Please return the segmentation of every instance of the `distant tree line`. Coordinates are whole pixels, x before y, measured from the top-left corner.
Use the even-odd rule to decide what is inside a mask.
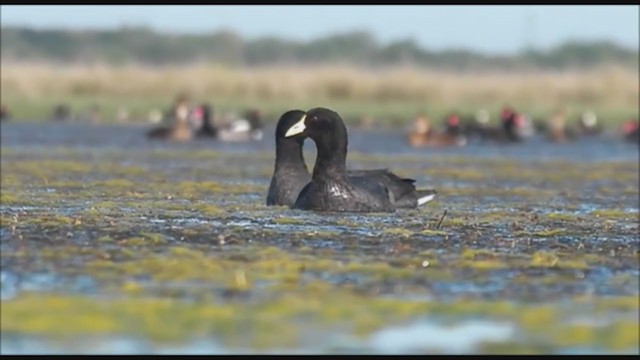
[[[307,42],[299,42],[271,37],[249,40],[242,39],[237,33],[224,31],[200,35],[178,35],[158,33],[146,28],[128,27],[105,31],[42,30],[14,27],[2,27],[0,35],[2,60],[32,60],[67,63],[72,62],[82,63],[101,62],[113,64],[122,64],[132,62],[153,65],[179,64],[206,61],[237,65],[309,64],[341,63],[372,67],[402,64],[409,64],[434,68],[464,70],[535,68],[557,69],[571,68],[587,68],[607,64],[613,64],[636,68],[640,65],[638,49],[630,49],[608,41],[586,42],[571,41],[546,51],[531,49],[509,56],[488,55],[473,51],[459,50],[432,51],[422,48],[412,40],[396,41],[385,45],[381,44],[368,32],[358,31],[333,35]]]

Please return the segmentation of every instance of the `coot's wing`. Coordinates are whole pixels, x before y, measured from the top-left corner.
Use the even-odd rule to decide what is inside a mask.
[[[375,200],[380,201],[389,201],[393,204],[396,198],[395,194],[386,186],[384,181],[378,176],[355,176],[353,177],[349,177],[349,180],[354,187],[359,190],[365,190],[363,191],[358,191],[356,196],[362,197],[361,201],[370,202]]]
[[[375,169],[371,170],[349,170],[347,173],[350,180],[358,178],[366,178],[374,180],[383,184],[393,194],[394,198],[398,201],[404,198],[411,198],[415,199],[415,194],[416,188],[414,184],[416,180],[408,178],[402,178],[391,172],[387,169]]]

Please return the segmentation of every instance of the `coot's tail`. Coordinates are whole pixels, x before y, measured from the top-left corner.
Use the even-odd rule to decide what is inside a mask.
[[[420,206],[433,200],[437,194],[436,190],[432,189],[427,189],[429,190],[416,190],[417,202],[419,203],[416,205]]]

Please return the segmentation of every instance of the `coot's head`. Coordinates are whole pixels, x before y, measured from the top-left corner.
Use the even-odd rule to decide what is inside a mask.
[[[275,134],[277,143],[279,140],[287,138],[287,131],[289,130],[305,116],[305,112],[301,110],[290,110],[281,115],[280,119],[278,121]],[[303,142],[306,136],[300,133],[295,135],[291,135],[290,137],[297,140],[301,143]]]
[[[317,151],[316,161],[313,172],[313,178],[330,174],[334,176],[346,176],[346,159],[348,143],[348,138],[346,126],[340,116],[335,112],[329,109],[319,107],[309,110],[294,124],[285,132],[285,137],[302,136],[311,138],[315,143]]]
[[[346,139],[346,135],[347,131],[344,123],[340,116],[335,112],[326,108],[319,107],[307,111],[294,125],[289,128],[285,134],[286,137],[294,136],[300,134],[311,138],[317,142],[319,141],[335,139]]]

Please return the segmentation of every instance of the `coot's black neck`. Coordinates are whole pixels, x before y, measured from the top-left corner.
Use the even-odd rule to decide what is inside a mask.
[[[309,173],[304,160],[303,151],[303,139],[282,138],[280,139],[276,139],[276,155],[275,168],[276,170],[286,168]]]
[[[313,179],[328,177],[332,179],[342,178],[346,177],[346,159],[348,143],[347,131],[343,124],[337,131],[320,135],[318,139],[314,139],[317,147],[317,155],[313,173]]]

